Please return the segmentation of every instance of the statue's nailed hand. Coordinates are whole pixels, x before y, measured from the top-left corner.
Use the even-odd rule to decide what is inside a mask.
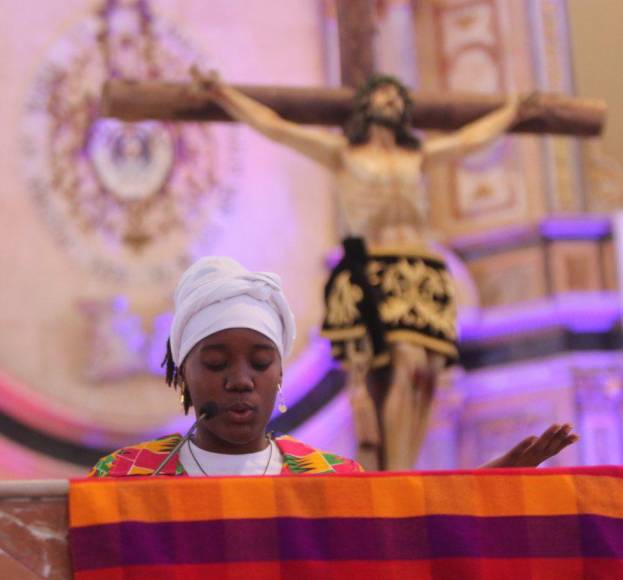
[[[539,92],[533,91],[532,93],[519,97],[517,117],[517,122],[527,121],[537,116],[541,111],[541,96]]]
[[[214,70],[210,70],[206,73],[202,72],[197,65],[192,65],[189,70],[191,76],[193,80],[193,89],[204,98],[208,96],[215,99],[219,96],[222,83],[219,73]]]
[[[565,448],[579,440],[579,436],[572,432],[572,426],[568,424],[559,425],[554,423],[538,437],[532,436],[525,439],[503,455],[481,466],[487,468],[512,467],[535,467],[549,458],[557,454]]]

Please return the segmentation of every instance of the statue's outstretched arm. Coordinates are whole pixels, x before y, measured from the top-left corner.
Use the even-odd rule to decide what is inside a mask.
[[[518,121],[520,112],[527,101],[523,101],[518,97],[511,97],[505,105],[481,118],[466,125],[462,128],[449,134],[428,139],[423,146],[424,161],[452,160],[466,155],[490,143],[505,132]]]
[[[245,123],[271,140],[282,144],[314,160],[331,169],[337,169],[341,161],[341,154],[348,141],[342,136],[334,134],[328,131],[313,129],[285,120],[271,109],[221,81],[214,72],[204,76],[195,69],[191,71],[195,79],[196,90],[208,93],[211,99],[227,112],[230,116],[240,122]]]

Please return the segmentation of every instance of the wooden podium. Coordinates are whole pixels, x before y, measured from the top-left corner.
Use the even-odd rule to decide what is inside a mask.
[[[224,577],[233,580],[302,580],[356,578],[365,580],[415,578],[422,580],[488,580],[502,578],[506,580],[597,579],[623,578],[623,467],[583,467],[552,469],[490,469],[467,471],[222,478],[142,477],[96,480],[0,482],[0,580],[64,579],[93,580],[176,578],[187,580]]]

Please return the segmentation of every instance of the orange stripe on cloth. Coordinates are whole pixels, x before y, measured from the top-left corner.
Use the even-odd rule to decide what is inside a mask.
[[[352,561],[328,562],[295,561],[287,562],[251,562],[247,563],[164,566],[136,566],[120,568],[111,568],[75,573],[74,580],[202,580],[206,578],[225,578],[229,580],[289,580],[343,580],[348,577],[360,580],[402,580],[409,578],[424,580],[544,580],[604,579],[623,578],[623,563],[617,560],[603,559],[497,559],[443,558],[434,560],[375,562]]]
[[[296,476],[220,478],[137,478],[73,481],[70,490],[70,519],[72,527],[107,524],[124,521],[161,522],[287,517],[315,518],[320,517],[358,517],[397,518],[436,515],[511,516],[598,514],[623,519],[623,478],[611,476],[565,473],[558,469],[550,475],[539,470],[493,475],[487,470],[474,472],[382,475],[370,474],[338,476]]]

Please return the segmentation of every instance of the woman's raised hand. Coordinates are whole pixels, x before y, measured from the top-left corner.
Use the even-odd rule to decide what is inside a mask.
[[[572,432],[572,426],[568,424],[559,425],[553,424],[538,437],[534,436],[527,437],[505,454],[481,466],[485,468],[512,467],[535,467],[544,461],[557,454],[565,448],[579,440],[579,436]]]

